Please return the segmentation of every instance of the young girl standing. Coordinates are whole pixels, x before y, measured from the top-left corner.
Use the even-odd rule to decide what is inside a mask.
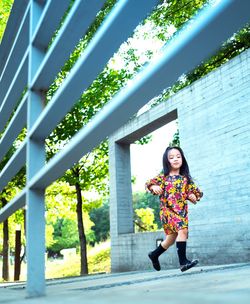
[[[188,200],[195,204],[199,201],[203,194],[199,188],[194,183],[190,175],[189,168],[182,149],[178,147],[168,147],[163,156],[163,173],[150,180],[146,183],[146,187],[153,195],[159,195],[160,201],[160,217],[166,237],[165,241],[162,241],[158,248],[148,254],[154,268],[158,271],[161,269],[158,257],[176,242],[177,251],[180,265],[180,270],[183,272],[193,267],[198,264],[198,260],[188,260],[186,256],[186,246],[188,235],[188,205],[186,200]]]

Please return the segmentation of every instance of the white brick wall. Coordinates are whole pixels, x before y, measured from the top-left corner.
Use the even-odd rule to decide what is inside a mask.
[[[229,263],[249,261],[250,257],[250,235],[248,231],[250,222],[249,216],[250,204],[249,198],[250,180],[250,126],[249,122],[250,112],[250,50],[247,50],[221,67],[176,94],[165,102],[136,118],[120,129],[109,139],[111,143],[118,140],[128,143],[131,138],[130,134],[134,134],[133,140],[146,134],[148,130],[152,131],[174,119],[175,115],[173,111],[177,109],[179,125],[181,145],[184,151],[190,167],[191,173],[197,180],[205,194],[201,202],[195,206],[190,205],[190,229],[188,245],[188,251],[191,255],[199,258],[202,264],[212,264]],[[113,235],[112,262],[112,271],[147,269],[150,265],[146,253],[154,247],[155,240],[163,232],[134,234],[118,234]],[[130,168],[123,164],[122,173],[117,162],[117,170],[111,166],[111,217],[111,236],[114,229],[120,224],[131,227],[131,214],[127,217],[126,212],[129,208],[129,203],[126,199],[126,190],[130,194]],[[169,268],[178,266],[174,247],[161,257],[163,267]],[[117,187],[125,190],[122,200],[126,202],[122,216],[116,217],[114,211],[117,207],[117,196],[115,195]],[[110,155],[110,163],[114,165],[114,154],[111,148]],[[114,179],[114,173],[122,174],[120,184],[117,175]],[[119,205],[124,204],[120,200]]]

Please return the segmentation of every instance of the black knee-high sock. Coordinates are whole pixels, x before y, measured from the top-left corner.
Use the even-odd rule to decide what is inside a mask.
[[[158,258],[160,255],[166,251],[166,249],[164,249],[161,245],[161,243],[155,250],[151,252],[151,254],[154,258]]]
[[[179,261],[180,265],[184,265],[188,262],[189,262],[187,258],[186,257],[186,241],[180,241],[176,242],[177,251],[179,259]]]

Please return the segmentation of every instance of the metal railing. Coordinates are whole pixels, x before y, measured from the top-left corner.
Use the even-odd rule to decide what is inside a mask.
[[[82,94],[96,78],[119,47],[132,33],[134,29],[154,8],[158,4],[158,0],[119,0],[102,24],[87,47],[49,103],[45,107],[44,102],[46,92],[80,39],[84,36],[99,10],[105,2],[104,0],[75,0],[63,24],[49,48],[52,37],[59,26],[60,21],[70,4],[70,0],[25,0],[15,1],[0,49],[0,132],[5,130],[0,140],[0,159],[2,160],[23,128],[27,126],[27,135],[22,144],[10,159],[0,173],[0,187],[1,191],[25,164],[27,177],[26,186],[19,194],[0,211],[0,223],[25,205],[27,209],[26,232],[27,258],[27,293],[29,297],[45,295],[45,237],[44,194],[45,188],[58,178],[86,153],[90,151],[109,135],[121,126],[149,100],[174,83],[180,75],[189,71],[217,50],[227,38],[249,21],[250,13],[250,0],[222,0],[218,4],[204,9],[194,21],[165,46],[161,56],[147,65],[134,79],[130,85],[124,88],[84,127],[74,136],[63,150],[59,152],[49,161],[45,163],[45,140],[76,102]]]

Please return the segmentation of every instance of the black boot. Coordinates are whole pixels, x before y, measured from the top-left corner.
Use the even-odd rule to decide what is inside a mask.
[[[160,271],[161,269],[160,264],[158,258],[160,255],[166,251],[166,249],[164,249],[161,245],[161,243],[154,251],[150,252],[149,252],[148,256],[152,262],[153,266],[155,270]]]
[[[197,260],[193,260],[191,261],[186,258],[186,242],[184,241],[180,242],[176,242],[177,251],[179,259],[180,266],[180,270],[183,272],[193,267],[198,264],[199,261]]]
[[[183,272],[197,265],[199,262],[196,258],[195,260],[189,261],[184,265],[181,265],[180,270]]]

